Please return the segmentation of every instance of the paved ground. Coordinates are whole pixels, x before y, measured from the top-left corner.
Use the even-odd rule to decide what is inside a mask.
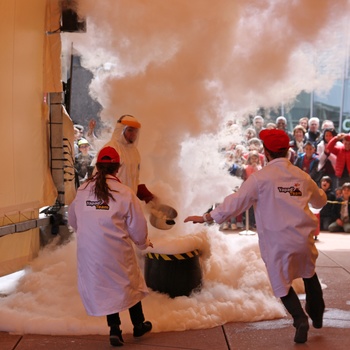
[[[125,344],[123,349],[136,350],[206,350],[210,349],[217,350],[267,350],[277,349],[282,350],[294,349],[341,350],[349,349],[350,339],[350,235],[321,233],[317,244],[320,254],[318,261],[318,274],[323,284],[328,287],[323,290],[326,303],[326,312],[324,316],[324,329],[316,329],[310,328],[308,342],[304,344],[297,344],[293,343],[294,330],[291,325],[291,319],[287,317],[279,320],[250,323],[231,323],[211,329],[179,332],[155,333],[150,333],[139,339],[134,339],[129,333],[124,336]],[[60,336],[26,335],[13,335],[0,331],[0,350],[40,350],[44,349],[55,350],[89,350],[112,349],[106,336]]]

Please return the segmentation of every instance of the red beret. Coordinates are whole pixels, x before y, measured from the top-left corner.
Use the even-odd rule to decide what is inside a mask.
[[[278,152],[284,149],[288,149],[290,140],[286,132],[282,130],[278,129],[263,129],[259,134],[259,138],[263,141],[264,147],[273,152]]]

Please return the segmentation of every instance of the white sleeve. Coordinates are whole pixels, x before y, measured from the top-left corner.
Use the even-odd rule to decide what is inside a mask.
[[[77,231],[77,221],[75,211],[75,200],[73,200],[73,202],[69,205],[68,212],[68,222],[71,227],[73,227],[74,230]]]
[[[148,231],[147,222],[145,217],[141,206],[140,201],[132,192],[132,199],[130,203],[129,209],[129,213],[126,220],[127,228],[131,239],[138,248],[142,250],[147,248],[149,246]]]

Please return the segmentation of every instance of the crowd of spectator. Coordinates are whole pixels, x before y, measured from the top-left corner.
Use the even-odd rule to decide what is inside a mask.
[[[286,132],[290,140],[290,146],[288,157],[293,164],[309,174],[319,187],[323,189],[327,195],[328,201],[326,206],[319,212],[314,212],[319,220],[319,227],[322,231],[350,233],[350,207],[349,203],[350,193],[350,134],[336,132],[333,121],[325,120],[320,127],[320,120],[316,117],[310,118],[306,117],[300,118],[298,125],[290,133],[285,116],[279,116],[274,122],[269,119],[268,121],[259,115],[251,119],[244,127],[239,142],[237,136],[232,135],[232,141],[227,144],[225,148],[219,148],[225,157],[225,169],[232,175],[244,180],[253,172],[259,170],[266,165],[263,153],[263,146],[258,133],[265,128],[273,128],[280,129]],[[222,224],[221,229],[230,229],[243,228],[246,221],[245,214],[243,214],[243,224],[233,217],[230,222]],[[249,214],[249,228],[254,230],[254,217],[252,210]],[[225,126],[231,128],[235,123],[231,121]]]
[[[320,230],[334,232],[342,231],[350,233],[350,207],[349,203],[350,191],[350,134],[338,133],[335,129],[333,122],[329,120],[324,120],[321,126],[318,118],[301,117],[298,123],[290,133],[285,116],[279,116],[274,123],[271,119],[265,120],[263,116],[257,115],[242,128],[232,121],[227,122],[225,129],[226,136],[232,132],[232,138],[224,147],[220,146],[219,151],[224,154],[225,160],[224,168],[230,175],[235,176],[245,181],[253,172],[258,171],[266,165],[262,142],[259,138],[259,132],[265,128],[273,128],[280,129],[286,132],[290,140],[290,148],[287,156],[293,164],[309,174],[312,178],[327,194],[328,204],[317,214],[320,224]],[[75,174],[77,187],[86,181],[92,172],[91,163],[96,153],[94,143],[97,138],[94,133],[95,124],[90,122],[86,133],[83,126],[75,124],[74,128]],[[251,207],[248,219],[245,213],[221,225],[222,230],[231,229],[241,229],[245,227],[248,221],[249,229],[255,229],[255,222],[254,213]],[[237,130],[241,136],[237,138]]]

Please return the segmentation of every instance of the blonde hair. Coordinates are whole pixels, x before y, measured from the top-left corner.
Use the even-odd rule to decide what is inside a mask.
[[[260,164],[260,160],[259,153],[257,151],[253,150],[254,151],[249,151],[248,156],[246,162],[246,163],[250,165],[251,163],[251,158],[254,156],[256,156],[258,160],[258,164]]]

